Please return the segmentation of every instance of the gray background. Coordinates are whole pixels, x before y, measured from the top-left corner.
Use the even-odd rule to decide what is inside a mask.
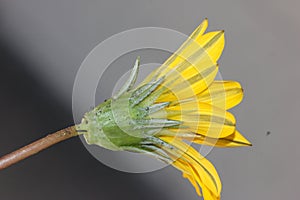
[[[0,39],[1,51],[0,86],[1,132],[0,149],[1,155],[46,134],[72,124],[72,88],[76,73],[85,56],[100,42],[112,35],[131,28],[150,26],[170,28],[188,34],[207,16],[210,23],[209,30],[225,29],[226,39],[226,47],[220,62],[220,70],[224,79],[240,80],[245,90],[245,97],[241,105],[231,111],[237,116],[239,129],[253,144],[252,148],[223,149],[214,149],[208,157],[216,166],[223,182],[222,199],[297,199],[300,162],[297,145],[300,138],[298,129],[300,108],[299,104],[300,96],[298,86],[300,68],[298,62],[300,47],[299,33],[300,26],[298,9],[300,5],[299,1],[292,0],[282,1],[267,0],[259,1],[216,1],[134,0],[119,1],[39,0],[3,0],[0,4]],[[188,181],[182,179],[180,173],[171,167],[147,174],[127,174],[110,169],[97,161],[86,151],[79,139],[72,139],[10,168],[0,172],[0,199],[7,199],[136,199],[199,199]],[[159,61],[165,59],[167,54],[157,55],[154,61]],[[99,102],[108,97],[108,92],[98,98]],[[107,81],[107,91],[111,90],[113,82]],[[271,134],[266,136],[268,130]]]

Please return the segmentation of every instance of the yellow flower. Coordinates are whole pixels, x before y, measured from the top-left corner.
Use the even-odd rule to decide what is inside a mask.
[[[137,59],[129,79],[117,94],[91,111],[85,114],[81,124],[76,127],[81,130],[86,130],[84,136],[89,144],[95,144],[112,150],[133,152],[150,154],[163,161],[171,164],[182,172],[184,177],[188,179],[195,188],[198,195],[203,195],[204,199],[220,199],[222,185],[217,172],[213,165],[190,145],[191,142],[206,145],[221,147],[228,147],[247,146],[252,145],[236,129],[236,121],[234,116],[227,110],[239,104],[243,97],[243,90],[238,82],[215,80],[218,70],[217,62],[223,50],[225,42],[223,31],[205,33],[209,21],[204,20],[177,51],[160,67],[154,71],[137,87],[133,87],[137,76],[139,65],[139,59]]]

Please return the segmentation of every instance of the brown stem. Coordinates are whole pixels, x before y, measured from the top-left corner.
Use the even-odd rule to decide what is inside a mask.
[[[64,129],[58,131],[52,134],[47,135],[47,136],[36,141],[13,152],[10,153],[0,158],[0,170],[4,169],[24,159],[41,151],[55,144],[70,138],[78,135],[77,130],[76,132],[75,126],[71,126]]]

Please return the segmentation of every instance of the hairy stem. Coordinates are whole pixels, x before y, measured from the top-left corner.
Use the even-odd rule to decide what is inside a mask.
[[[75,136],[78,136],[79,133],[76,131],[75,126],[71,126],[64,129],[58,131],[54,133],[48,135],[28,145],[23,147],[0,158],[0,170],[4,169],[22,160],[39,152],[55,144],[68,139]]]

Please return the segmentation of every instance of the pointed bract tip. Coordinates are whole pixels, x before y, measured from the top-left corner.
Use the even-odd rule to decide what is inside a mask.
[[[137,64],[140,65],[140,61],[141,57],[139,56],[137,56],[136,61]]]

